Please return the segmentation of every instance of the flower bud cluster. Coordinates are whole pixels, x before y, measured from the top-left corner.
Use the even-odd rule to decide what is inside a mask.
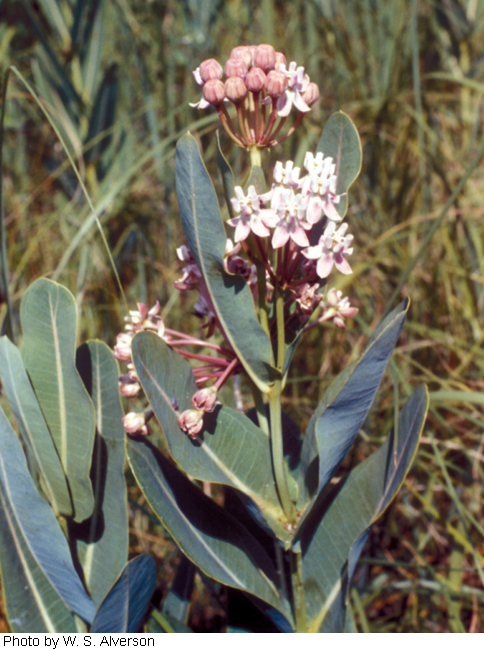
[[[272,146],[289,136],[300,122],[303,116],[319,98],[319,90],[316,84],[310,81],[302,66],[292,62],[287,67],[285,55],[277,51],[271,45],[263,44],[256,46],[239,46],[233,49],[223,69],[215,59],[204,60],[193,73],[196,82],[203,87],[201,99],[196,103],[190,105],[203,110],[212,104],[218,111],[224,128],[233,141],[243,148]],[[283,137],[276,138],[293,107],[300,113],[296,122]],[[238,130],[234,125],[226,109],[225,102],[231,102],[237,108]],[[222,80],[225,72],[226,80]]]
[[[127,373],[120,376],[119,381],[119,389],[122,396],[130,398],[137,397],[141,391],[141,386],[131,356],[131,345],[134,335],[141,331],[152,331],[165,340],[169,340],[165,333],[165,328],[163,320],[159,315],[161,307],[158,301],[150,310],[144,303],[138,303],[138,310],[129,311],[129,316],[125,317],[125,332],[118,334],[114,351],[114,357],[119,361],[127,364]],[[129,412],[122,420],[127,434],[141,433],[146,435],[148,431],[146,424],[147,420],[145,414]]]
[[[211,387],[198,390],[193,396],[191,401],[193,409],[186,410],[181,413],[178,418],[179,426],[191,439],[195,439],[202,430],[204,414],[213,412],[217,401],[217,389],[215,385]]]

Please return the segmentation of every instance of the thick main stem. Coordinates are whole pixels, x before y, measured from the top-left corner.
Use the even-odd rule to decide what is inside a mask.
[[[280,378],[275,381],[269,397],[272,461],[275,481],[282,508],[289,522],[294,524],[295,518],[295,507],[290,497],[284,460],[283,445],[281,404],[282,380],[285,352],[284,302],[283,294],[280,288],[276,285],[274,294],[276,306],[277,346],[277,368],[280,373]]]

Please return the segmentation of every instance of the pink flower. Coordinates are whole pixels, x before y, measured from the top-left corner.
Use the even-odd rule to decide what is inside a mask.
[[[175,250],[179,259],[187,264],[183,270],[183,276],[178,280],[174,282],[174,286],[180,291],[194,289],[198,284],[201,278],[201,274],[191,252],[187,246],[183,245]]]
[[[123,417],[122,420],[125,430],[128,434],[133,435],[139,433],[144,435],[148,435],[148,429],[146,423],[146,417],[144,413],[140,413],[130,412]]]
[[[302,96],[308,88],[310,82],[308,76],[304,71],[304,67],[298,66],[295,62],[291,62],[288,69],[284,63],[279,64],[279,71],[285,74],[287,79],[287,87],[285,91],[278,100],[277,105],[278,116],[287,117],[291,110],[293,104],[300,112],[307,112],[311,108],[307,105]]]
[[[190,106],[195,108],[202,109],[208,108],[210,105],[210,103],[204,99],[203,95],[202,98],[196,103],[189,103]],[[203,86],[204,82],[200,74],[200,67],[199,67],[192,73],[197,84]]]
[[[342,274],[348,274],[352,273],[352,269],[346,259],[354,250],[350,246],[353,239],[353,235],[345,235],[348,225],[347,223],[342,224],[338,230],[336,230],[336,224],[331,220],[326,227],[324,232],[319,241],[318,245],[308,248],[302,252],[305,257],[309,259],[318,259],[316,270],[318,275],[323,279],[328,277],[334,265]]]
[[[130,374],[125,374],[120,376],[119,381],[119,389],[121,394],[125,397],[136,397],[141,390],[141,385],[137,379],[133,379]]]
[[[203,422],[204,412],[200,410],[186,410],[178,416],[178,422],[180,427],[191,439],[195,439],[200,432],[203,428]]]
[[[116,344],[114,348],[114,356],[118,361],[125,362],[131,362],[131,342],[133,337],[133,333],[121,333],[117,335]]]
[[[355,316],[358,312],[358,308],[351,307],[348,297],[343,297],[342,292],[333,288],[328,293],[326,297],[326,303],[323,309],[323,314],[319,321],[319,322],[323,322],[332,318],[335,325],[341,329],[345,329],[344,319]]]
[[[296,301],[300,306],[303,313],[310,314],[314,311],[322,299],[322,295],[318,291],[320,287],[319,282],[312,284],[306,283],[298,286],[294,292]]]
[[[271,204],[271,206],[276,215],[270,218],[266,217],[265,220],[266,225],[275,225],[275,229],[272,240],[272,244],[273,248],[279,248],[285,245],[290,238],[299,246],[309,246],[309,241],[305,231],[310,229],[312,225],[303,220],[306,214],[307,204],[307,199],[301,193],[297,194],[291,189],[275,188]]]
[[[320,151],[315,158],[308,152],[305,158],[305,166],[309,172],[302,184],[302,191],[311,197],[309,201],[307,217],[308,221],[313,224],[318,222],[321,218],[323,214],[333,221],[340,221],[341,218],[334,205],[340,202],[340,195],[336,194],[337,177],[334,173],[335,169],[331,156],[325,159]]]
[[[294,167],[293,161],[287,161],[284,166],[283,162],[277,161],[274,168],[273,177],[275,182],[280,185],[284,185],[286,187],[294,189],[299,189],[300,185],[299,179],[300,167]]]
[[[236,228],[233,241],[238,242],[245,240],[249,235],[251,231],[260,237],[265,237],[270,235],[270,231],[265,224],[264,219],[266,211],[261,209],[261,201],[255,190],[255,186],[251,185],[248,189],[246,197],[241,186],[234,187],[236,197],[231,199],[232,206],[235,212],[241,212],[240,216],[227,221],[228,224]]]
[[[216,322],[216,315],[213,310],[212,306],[203,295],[199,295],[196,302],[194,306],[195,315],[200,318],[207,318],[207,322],[202,326],[207,328],[207,337],[210,337],[213,333],[215,328]]]
[[[207,412],[213,412],[217,399],[217,389],[213,386],[211,387],[202,389],[198,391],[192,396],[191,401],[194,408],[200,411]]]

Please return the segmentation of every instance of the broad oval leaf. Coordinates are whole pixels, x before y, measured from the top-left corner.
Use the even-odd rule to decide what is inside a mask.
[[[156,584],[156,568],[154,560],[151,555],[141,555],[126,564],[125,568],[101,604],[94,619],[91,630],[92,633],[132,633],[136,632],[145,615]]]
[[[52,602],[52,593],[45,589],[45,580],[48,580],[66,606],[87,622],[91,622],[95,612],[95,605],[86,593],[73,564],[66,539],[49,505],[40,497],[29,473],[19,441],[4,414],[0,408],[0,494],[4,524],[1,535],[2,544],[12,544],[10,548],[1,548],[2,575],[8,575],[3,564],[7,557],[16,556],[16,564],[22,567],[26,590],[34,598],[37,608],[41,610],[45,608],[42,593],[46,593],[48,600]],[[45,612],[44,619],[46,626],[49,612]],[[8,594],[9,585],[5,583],[4,588]]]
[[[71,499],[66,478],[55,446],[18,350],[5,336],[0,339],[0,377],[5,395],[18,424],[25,446],[28,458],[33,465],[33,469],[38,472],[40,485],[56,515],[70,516],[73,512]]]
[[[127,444],[128,457],[133,474],[155,513],[188,558],[210,577],[224,584],[250,593],[270,604],[291,621],[291,614],[288,602],[281,596],[279,578],[272,561],[259,543],[239,521],[210,499],[167,460],[146,440],[128,439]]]
[[[328,483],[334,473],[339,466],[365,420],[376,393],[387,364],[404,324],[409,303],[407,298],[382,321],[372,337],[361,357],[356,363],[342,372],[330,386],[311,418],[305,436],[301,456],[301,476],[306,476],[306,482],[310,482],[318,466],[317,490],[313,498],[312,502]],[[300,490],[307,502],[299,502],[298,507],[302,509],[307,505],[308,491]],[[304,522],[302,518],[298,527]]]
[[[188,474],[200,480],[229,485],[239,490],[252,499],[276,535],[287,545],[290,541],[290,536],[284,527],[285,518],[280,506],[274,482],[271,477],[271,458],[269,437],[246,416],[232,409],[222,406],[204,417],[205,427],[200,441],[192,441],[178,426],[178,415],[186,409],[193,408],[190,401],[197,388],[190,366],[156,334],[149,332],[141,332],[135,336],[132,342],[132,355],[138,377],[164,432],[173,458]],[[176,400],[178,411],[173,407]]]
[[[25,293],[21,305],[21,321],[23,333],[22,357],[44,416],[50,431],[68,481],[74,507],[74,521],[82,521],[92,514],[94,502],[89,474],[95,430],[95,419],[93,406],[75,366],[76,322],[76,308],[73,296],[67,289],[52,281],[43,278],[34,282]]]
[[[94,510],[90,518],[79,524],[73,523],[69,524],[69,539],[76,542],[78,557],[83,569],[84,581],[96,606],[100,604],[124,568],[128,558],[128,532],[127,491],[124,473],[125,455],[125,431],[121,421],[123,415],[118,388],[119,368],[112,352],[106,344],[100,341],[89,341],[77,350],[77,366],[93,402],[96,413],[96,433],[91,471],[91,477],[95,501]]]
[[[200,156],[197,144],[191,135],[187,134],[178,142],[176,157],[176,185],[178,201],[185,233],[189,247],[198,265],[214,307],[219,324],[246,371],[262,392],[268,393],[277,373],[276,369],[272,366],[273,358],[271,343],[257,319],[253,298],[249,287],[241,276],[228,274],[224,269],[223,260],[226,242],[226,236],[214,188]]]
[[[351,580],[359,557],[372,525],[392,501],[402,484],[414,459],[428,408],[428,390],[422,386],[415,390],[404,406],[400,414],[397,433],[394,429],[380,449],[355,468],[336,490],[336,496],[328,507],[329,496],[319,500],[315,505],[301,534],[302,561],[306,608],[310,632],[343,632],[345,628],[346,599],[348,586]]]
[[[333,162],[336,166],[337,186],[337,193],[342,195],[339,203],[335,205],[340,216],[344,218],[348,205],[347,194],[348,190],[357,177],[361,169],[362,153],[360,139],[356,128],[351,119],[343,111],[338,111],[331,116],[326,123],[315,153],[323,152],[324,156],[333,158]]]

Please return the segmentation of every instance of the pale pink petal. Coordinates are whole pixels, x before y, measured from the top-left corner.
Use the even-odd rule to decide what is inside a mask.
[[[293,96],[293,102],[295,106],[299,111],[303,112],[307,112],[311,110],[310,108],[303,99],[300,93],[299,92],[295,92]],[[278,114],[281,115],[280,111]]]
[[[341,217],[337,211],[332,201],[328,200],[324,202],[324,213],[327,217],[333,221],[341,221]]]
[[[333,267],[334,263],[334,259],[333,259],[332,255],[328,254],[329,255],[323,255],[319,260],[317,264],[317,274],[323,279],[329,276]]]
[[[309,245],[309,241],[305,232],[301,225],[297,225],[291,235],[292,240],[301,247]]]
[[[272,248],[280,248],[286,244],[290,237],[286,227],[276,227],[272,240]]]
[[[282,96],[278,98],[277,105],[277,114],[281,117],[287,117],[290,113],[293,101],[294,94],[291,90],[286,90]]]
[[[336,255],[334,259],[334,262],[337,269],[342,273],[346,275],[352,273],[352,270],[348,262],[344,256],[342,255]]]
[[[322,247],[321,245],[317,245],[315,246],[309,247],[301,252],[308,259],[317,259],[321,257],[322,253]]]

